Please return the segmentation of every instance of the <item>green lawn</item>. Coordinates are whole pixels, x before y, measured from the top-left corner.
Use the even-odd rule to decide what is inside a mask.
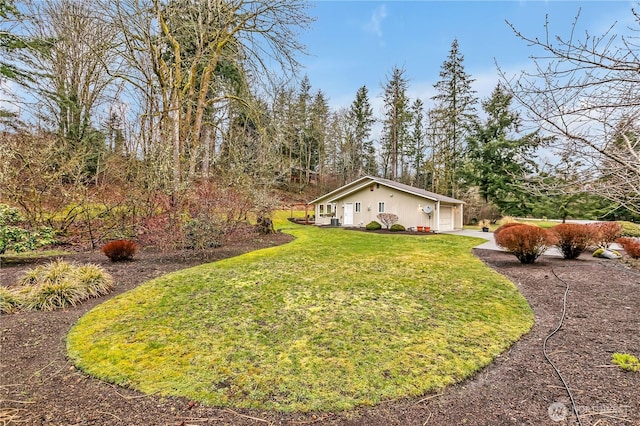
[[[149,282],[99,306],[80,319],[69,334],[67,344],[70,358],[83,370],[102,379],[153,394],[182,396],[208,404],[284,411],[341,410],[434,391],[469,376],[487,364],[532,327],[533,313],[514,285],[472,256],[470,248],[484,240],[447,235],[425,236],[387,235],[287,224],[281,224],[298,239],[292,243],[173,273]]]

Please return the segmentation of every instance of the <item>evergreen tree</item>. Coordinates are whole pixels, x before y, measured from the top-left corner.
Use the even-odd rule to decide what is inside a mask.
[[[349,127],[351,131],[346,143],[344,155],[349,159],[346,164],[347,172],[347,180],[352,180],[364,174],[377,175],[377,166],[375,158],[375,149],[373,143],[370,137],[372,128],[375,121],[370,103],[366,86],[363,86],[357,90],[355,101],[352,103],[347,116]]]
[[[405,162],[404,149],[404,145],[408,137],[409,125],[411,120],[411,116],[409,108],[409,100],[406,93],[408,82],[404,75],[405,70],[394,67],[391,74],[384,88],[384,105],[385,109],[383,121],[382,140],[382,158],[384,177],[393,180],[399,179],[406,180],[404,176],[400,176]]]
[[[424,171],[425,153],[426,148],[425,143],[426,137],[424,120],[425,120],[424,106],[422,100],[416,99],[411,106],[412,117],[411,130],[405,151],[406,155],[409,160],[408,164],[410,169],[405,173],[410,174],[410,184],[423,188],[426,188],[427,183]]]
[[[329,112],[328,100],[323,92],[319,90],[314,95],[309,114],[309,128],[307,134],[306,149],[306,184],[311,182],[312,173],[317,173],[316,177],[320,178],[323,174],[323,166],[325,162],[325,151],[326,137],[328,132]]]
[[[439,127],[442,137],[438,142],[445,145],[437,148],[442,152],[442,168],[444,172],[444,188],[440,188],[447,194],[454,197],[457,195],[460,184],[460,168],[463,163],[463,156],[465,149],[465,142],[471,128],[476,120],[476,109],[477,99],[471,85],[474,81],[464,68],[464,58],[459,49],[458,41],[454,38],[448,57],[441,66],[440,79],[434,86],[437,92],[432,98],[436,103],[436,121],[435,125]]]
[[[520,120],[518,113],[511,110],[512,95],[504,91],[499,84],[494,90],[490,98],[484,101],[482,105],[487,117],[485,122],[475,124],[467,145],[467,163],[463,174],[469,184],[478,187],[484,202],[490,202],[500,207],[505,214],[520,215],[529,213],[526,201],[528,196],[523,190],[520,184],[524,175],[534,172],[536,165],[532,158],[536,148],[541,140],[535,132],[516,139],[508,137],[519,130]]]

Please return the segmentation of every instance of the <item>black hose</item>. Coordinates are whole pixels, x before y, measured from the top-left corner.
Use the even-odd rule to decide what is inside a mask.
[[[552,267],[551,269],[554,276],[566,286],[563,297],[563,305],[562,316],[556,329],[551,332],[544,340],[543,345],[543,354],[545,358],[555,371],[563,384],[566,390],[571,402],[572,409],[577,419],[579,425],[583,426],[571,391],[565,380],[559,370],[551,360],[548,355],[546,349],[547,341],[560,330],[563,324],[566,313],[567,297],[569,289],[569,284],[560,278]]]

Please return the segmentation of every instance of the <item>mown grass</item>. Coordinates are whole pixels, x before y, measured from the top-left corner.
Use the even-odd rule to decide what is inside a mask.
[[[283,411],[342,410],[437,390],[473,374],[507,348],[533,325],[532,311],[514,285],[472,256],[470,248],[484,240],[447,235],[429,236],[386,235],[286,224],[286,231],[297,237],[292,243],[173,273],[152,281],[93,309],[72,328],[67,341],[69,357],[83,370],[102,379],[150,393],[181,396],[207,404]]]

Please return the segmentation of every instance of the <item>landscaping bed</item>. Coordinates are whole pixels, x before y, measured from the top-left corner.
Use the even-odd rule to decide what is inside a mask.
[[[521,265],[514,256],[502,252],[476,249],[474,253],[487,264],[512,280],[534,308],[536,322],[533,329],[491,365],[469,380],[445,389],[443,393],[381,404],[340,413],[290,414],[208,407],[180,398],[161,398],[107,384],[80,373],[66,360],[65,337],[72,325],[92,307],[145,281],[172,271],[288,241],[292,238],[284,233],[226,246],[197,255],[191,252],[163,253],[141,250],[130,263],[111,263],[100,253],[69,255],[66,260],[97,263],[109,271],[119,283],[114,293],[71,309],[51,312],[25,312],[0,316],[2,334],[0,342],[0,423],[45,425],[174,425],[227,424],[417,424],[551,424],[548,409],[552,403],[561,403],[570,408],[566,391],[556,373],[542,355],[542,342],[560,321],[565,283],[569,285],[566,316],[562,329],[548,341],[548,354],[566,380],[581,411],[583,425],[637,424],[640,417],[640,374],[625,372],[610,363],[613,352],[640,353],[640,342],[636,327],[640,319],[640,272],[619,261],[595,259],[586,254],[571,262],[543,255],[535,265]],[[10,263],[0,271],[0,282],[8,283],[33,264]],[[577,424],[569,411],[566,420],[555,424]]]

